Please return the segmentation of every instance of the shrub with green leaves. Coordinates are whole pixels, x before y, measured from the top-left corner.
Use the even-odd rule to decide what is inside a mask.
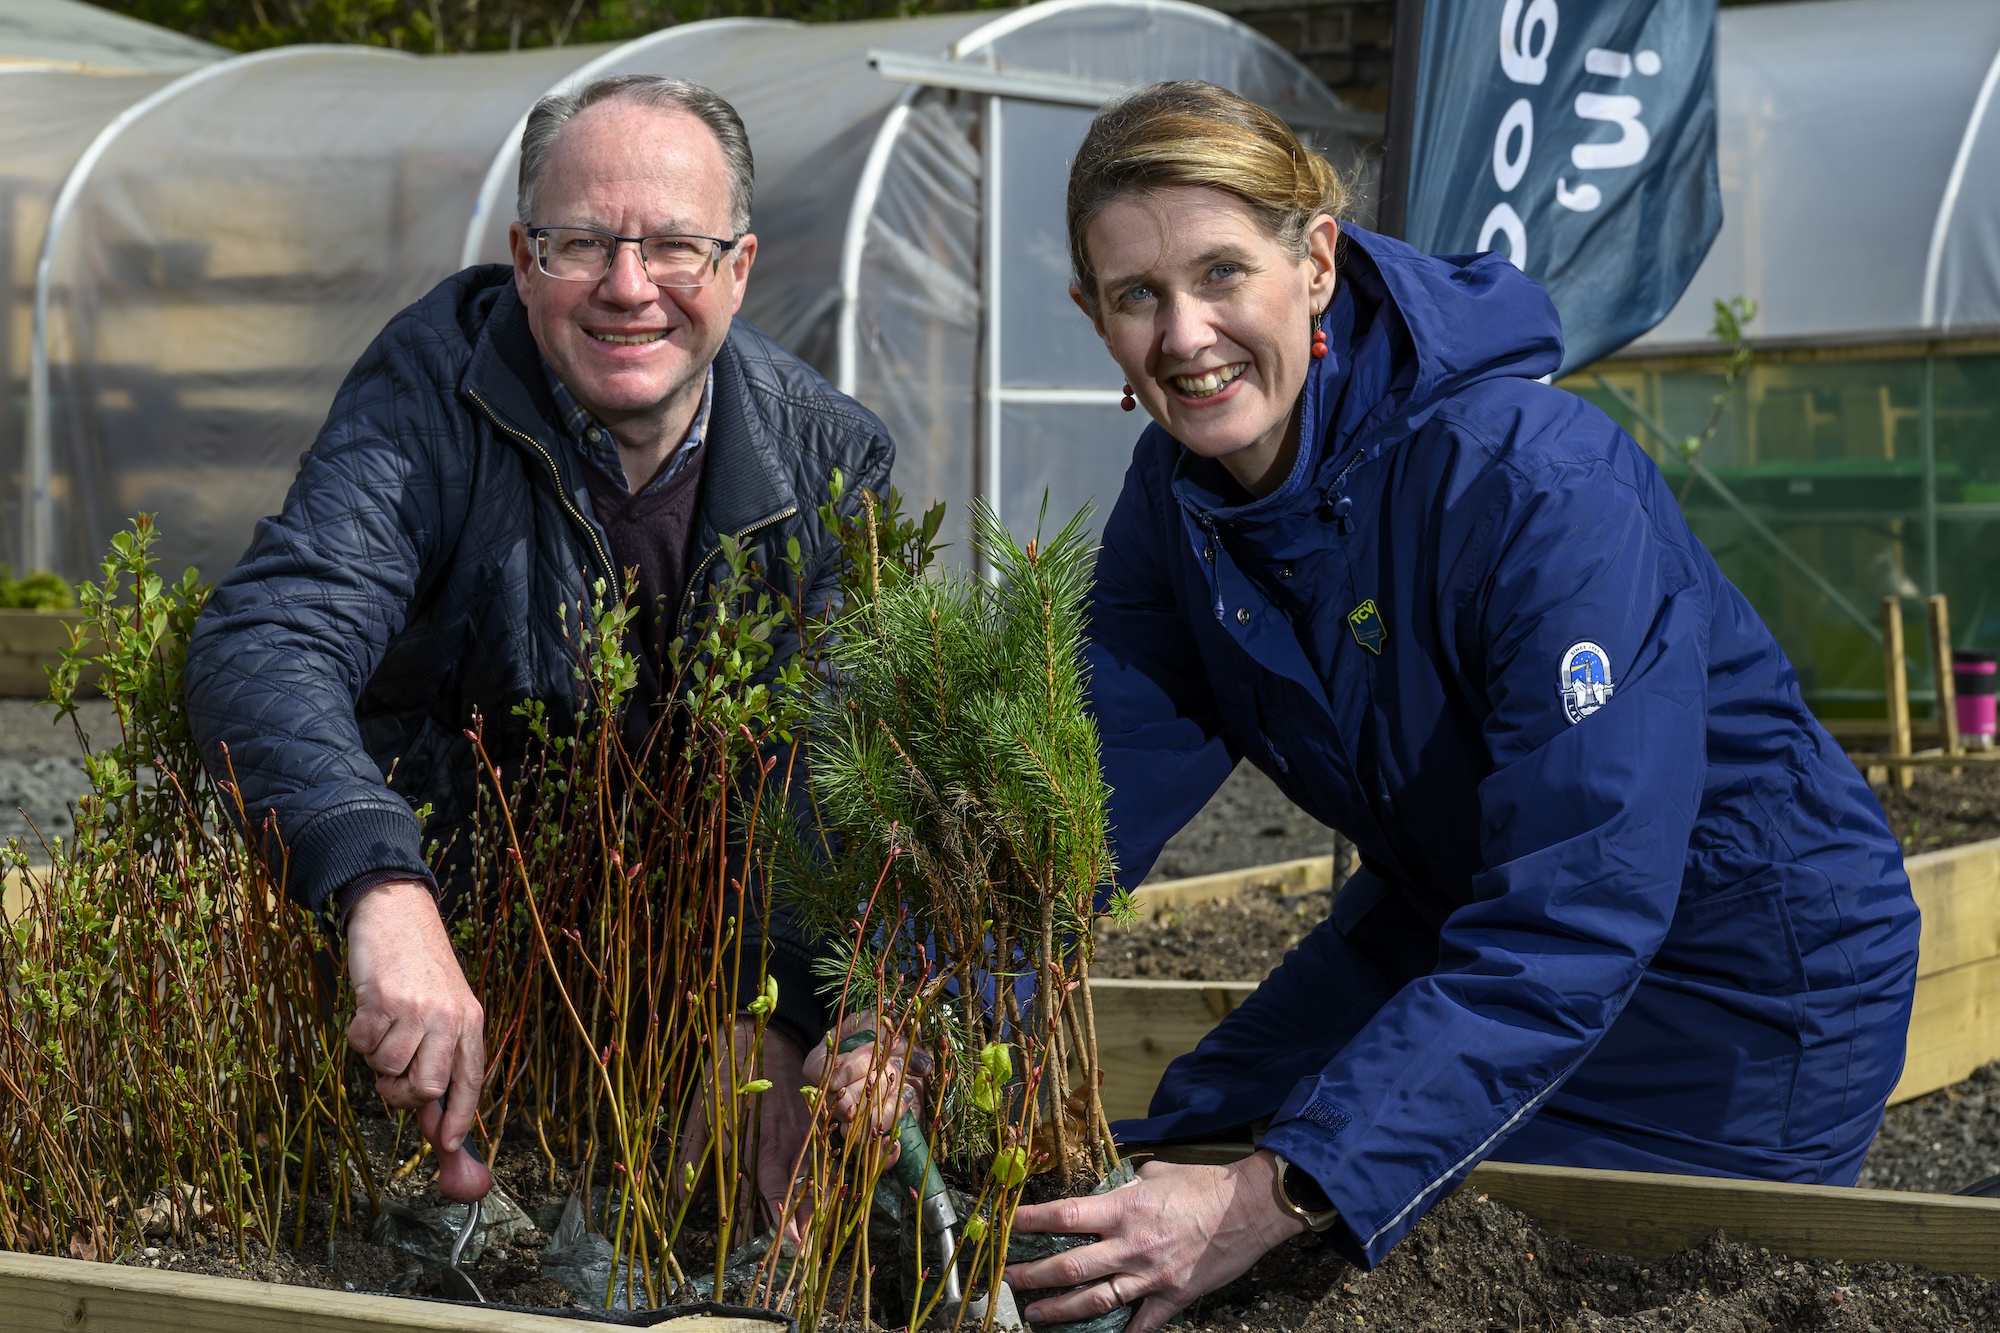
[[[31,571],[17,578],[11,566],[0,562],[0,609],[51,610],[67,610],[76,606],[75,593],[67,581],[57,574],[46,571]]]

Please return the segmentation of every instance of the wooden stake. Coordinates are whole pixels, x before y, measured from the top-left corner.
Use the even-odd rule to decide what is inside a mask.
[[[1941,730],[1944,754],[1951,756],[1960,755],[1962,748],[1958,728],[1955,700],[1955,681],[1947,597],[1943,594],[1934,594],[1928,600],[1930,646],[1935,686],[1936,714]]]
[[[1882,598],[1882,626],[1886,699],[1890,729],[1890,754],[1897,756],[1909,756],[1912,749],[1902,612],[1899,598],[1892,595]],[[1900,766],[1892,774],[1892,781],[1906,789],[1914,784],[1914,768]]]

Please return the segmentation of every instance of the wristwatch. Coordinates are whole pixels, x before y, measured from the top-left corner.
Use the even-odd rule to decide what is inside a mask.
[[[1276,1165],[1275,1188],[1277,1200],[1284,1210],[1300,1219],[1314,1232],[1324,1232],[1337,1220],[1338,1212],[1318,1182],[1309,1174],[1273,1152]]]

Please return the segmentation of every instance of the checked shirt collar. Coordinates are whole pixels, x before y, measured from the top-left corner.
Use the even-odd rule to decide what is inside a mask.
[[[544,361],[542,371],[572,443],[584,459],[622,489],[629,485],[611,433],[588,412]],[[666,485],[699,453],[705,442],[714,394],[715,374],[712,362],[707,370],[701,400],[686,437],[655,476],[638,493],[643,495]]]

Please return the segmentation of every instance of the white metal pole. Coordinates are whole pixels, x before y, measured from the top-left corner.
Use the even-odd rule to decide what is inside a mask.
[[[983,105],[982,184],[982,258],[981,269],[983,350],[981,455],[978,492],[1004,524],[1006,516],[1002,507],[1003,456],[1002,257],[1003,239],[1003,97],[988,94]],[[998,573],[991,569],[984,571],[990,578]]]

